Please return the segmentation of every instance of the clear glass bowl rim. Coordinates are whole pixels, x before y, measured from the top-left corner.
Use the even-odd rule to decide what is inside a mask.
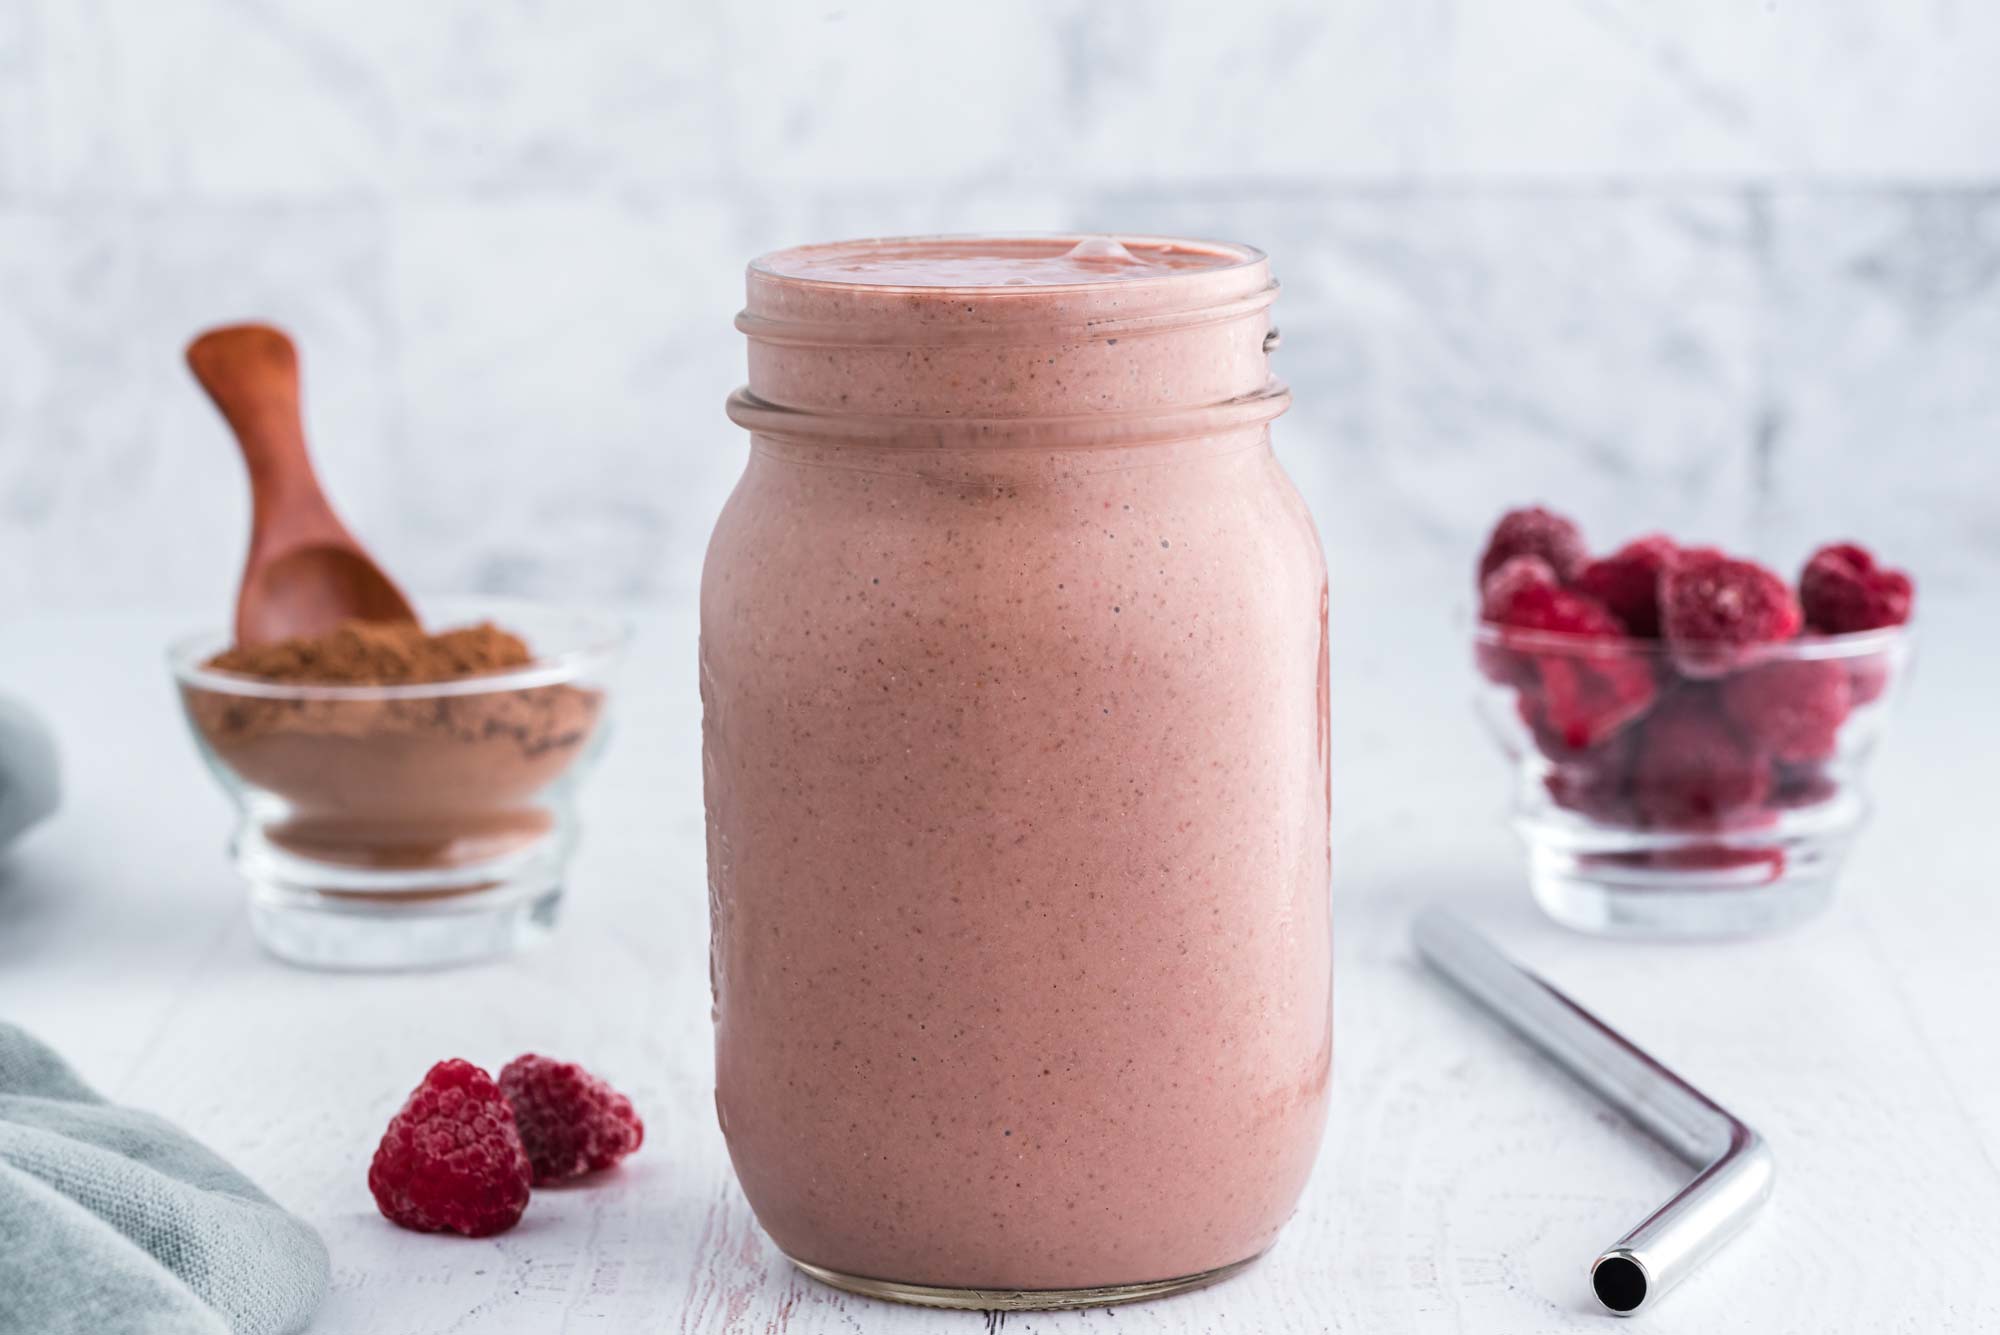
[[[223,628],[185,632],[171,640],[166,651],[170,669],[179,684],[214,693],[260,699],[370,701],[426,699],[483,695],[570,683],[604,673],[622,656],[631,636],[631,623],[620,615],[565,605],[499,596],[445,595],[417,599],[429,625],[488,619],[507,627],[510,622],[559,617],[579,622],[581,642],[542,656],[524,667],[436,682],[384,685],[277,682],[204,668],[204,660],[232,643],[232,634]]]
[[[1686,642],[1671,646],[1665,640],[1624,637],[1614,639],[1561,632],[1521,629],[1478,619],[1473,626],[1473,639],[1478,645],[1507,651],[1568,656],[1665,659],[1681,654],[1726,658],[1732,669],[1771,662],[1845,660],[1878,656],[1915,643],[1917,636],[1916,623],[1838,634],[1816,634],[1791,640],[1745,646],[1726,642]]]

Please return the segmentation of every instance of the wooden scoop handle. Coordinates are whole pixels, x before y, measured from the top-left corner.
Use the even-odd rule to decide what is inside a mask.
[[[191,371],[228,422],[243,454],[250,476],[255,526],[261,530],[283,513],[289,527],[303,523],[319,530],[321,517],[339,526],[318,487],[306,448],[301,412],[299,361],[294,343],[282,330],[263,324],[243,324],[208,330],[189,344],[185,356]]]
[[[286,333],[267,325],[245,324],[214,329],[197,337],[185,352],[188,366],[229,423],[247,466],[252,492],[252,532],[237,599],[236,636],[239,645],[326,632],[345,620],[416,621],[408,599],[341,523],[317,482],[307,451],[300,408],[300,371],[297,350]]]

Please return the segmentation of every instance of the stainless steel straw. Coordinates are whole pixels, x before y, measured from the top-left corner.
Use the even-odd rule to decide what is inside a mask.
[[[1601,1303],[1614,1314],[1631,1315],[1649,1309],[1751,1219],[1771,1192],[1776,1168],[1770,1151],[1757,1133],[1556,989],[1510,960],[1477,932],[1443,910],[1420,911],[1412,927],[1418,953],[1434,969],[1697,1170],[1693,1180],[1597,1257],[1591,1267],[1592,1287]]]

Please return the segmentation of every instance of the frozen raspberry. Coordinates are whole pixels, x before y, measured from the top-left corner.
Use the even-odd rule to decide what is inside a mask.
[[[1777,765],[1772,800],[1774,805],[1782,808],[1793,809],[1813,806],[1832,800],[1839,791],[1837,780],[1823,765],[1815,763]]]
[[[1621,624],[1596,601],[1558,587],[1552,567],[1539,557],[1525,556],[1509,559],[1484,583],[1483,617],[1508,629],[1550,633],[1595,642],[1560,648],[1531,644],[1482,645],[1481,664],[1489,678],[1535,693],[1537,714],[1530,725],[1553,732],[1567,748],[1584,749],[1605,740],[1644,711],[1656,695],[1652,671],[1642,657],[1628,651]]]
[[[1562,583],[1571,580],[1587,559],[1587,547],[1578,526],[1570,520],[1540,507],[1512,510],[1504,515],[1493,530],[1478,566],[1480,585],[1510,559],[1524,555],[1537,556],[1547,562]]]
[[[1750,869],[1758,869],[1755,875],[1727,877],[1730,884],[1768,884],[1776,881],[1786,866],[1786,853],[1780,848],[1739,847],[1710,843],[1620,854],[1585,855],[1585,866],[1617,868],[1621,870],[1647,870],[1683,872],[1748,873]]]
[[[1853,691],[1848,666],[1837,660],[1788,660],[1755,665],[1722,680],[1718,689],[1723,711],[1751,742],[1780,762],[1793,764],[1827,759],[1837,750],[1838,732],[1853,707]]]
[[[1616,825],[1634,824],[1634,817],[1623,775],[1581,763],[1567,763],[1551,770],[1544,782],[1552,800],[1559,806],[1594,820]]]
[[[1600,744],[1579,750],[1568,746],[1561,737],[1536,723],[1537,708],[1524,696],[1521,713],[1529,723],[1539,751],[1550,763],[1543,783],[1553,800],[1561,807],[1598,820],[1626,824],[1634,819],[1629,804],[1628,774],[1635,732],[1628,729]]]
[[[1483,582],[1480,615],[1486,623],[1528,625],[1554,618],[1554,599],[1560,592],[1559,580],[1548,563],[1536,557],[1520,557],[1509,561]],[[1537,680],[1530,654],[1505,643],[1481,643],[1476,653],[1481,673],[1494,682],[1526,689],[1535,685]]]
[[[529,1200],[531,1168],[509,1104],[486,1072],[464,1060],[451,1059],[434,1065],[388,1125],[369,1170],[368,1184],[383,1215],[401,1227],[426,1232],[449,1230],[475,1238],[510,1229],[521,1217]]]
[[[1539,688],[1532,656],[1523,651],[1504,644],[1479,643],[1474,651],[1480,673],[1490,681],[1525,691]]]
[[[1611,555],[1586,563],[1571,583],[1574,590],[1599,601],[1621,621],[1630,635],[1656,639],[1660,633],[1659,587],[1664,568],[1680,549],[1665,535],[1652,535],[1632,541]]]
[[[1890,685],[1894,668],[1892,659],[1886,653],[1874,653],[1849,659],[1848,665],[1852,691],[1852,703],[1856,707],[1872,703],[1886,693]]]
[[[1601,744],[1647,712],[1658,691],[1650,665],[1640,656],[1609,647],[1601,651],[1539,654],[1534,660],[1540,681],[1539,722],[1572,749],[1586,749]]]
[[[1690,676],[1713,677],[1728,671],[1748,646],[1789,640],[1799,632],[1804,621],[1797,600],[1779,577],[1756,563],[1732,559],[1712,549],[1693,549],[1680,552],[1666,567],[1660,586],[1661,630],[1673,649],[1676,663]]]
[[[1765,756],[1723,717],[1711,690],[1686,686],[1663,700],[1645,721],[1636,742],[1630,783],[1634,806],[1644,822],[1669,828],[1723,828],[1739,825],[1766,799],[1771,787],[1771,764]]]
[[[1552,566],[1539,556],[1519,556],[1504,562],[1481,581],[1480,616],[1486,622],[1530,628],[1537,627],[1552,615],[1555,597],[1561,593],[1561,582]]]
[[[529,1053],[507,1064],[499,1075],[499,1087],[513,1107],[537,1186],[609,1168],[641,1146],[644,1128],[629,1099],[580,1067]]]
[[[1558,571],[1547,561],[1537,556],[1517,556],[1506,561],[1482,582],[1482,619],[1510,628],[1614,639],[1623,635],[1623,626],[1599,602],[1561,588]]]
[[[1857,544],[1837,544],[1821,548],[1807,562],[1800,578],[1800,598],[1808,624],[1817,630],[1835,634],[1869,630],[1903,624],[1910,618],[1914,593],[1913,582],[1905,572],[1879,567],[1872,553]]]

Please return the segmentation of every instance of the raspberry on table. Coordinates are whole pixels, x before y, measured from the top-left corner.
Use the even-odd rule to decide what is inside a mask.
[[[581,1067],[528,1053],[505,1065],[499,1076],[499,1089],[512,1105],[537,1186],[609,1168],[641,1146],[644,1130],[642,1121],[627,1098]]]
[[[1570,581],[1588,558],[1588,549],[1578,525],[1567,518],[1540,507],[1530,507],[1506,512],[1495,526],[1479,562],[1478,575],[1481,584],[1510,559],[1521,556],[1536,556],[1547,562],[1562,583]]]
[[[1820,548],[1807,562],[1800,577],[1800,599],[1807,623],[1816,630],[1834,634],[1864,631],[1905,624],[1911,616],[1915,586],[1907,573],[1879,566],[1873,554],[1859,544],[1843,543]]]
[[[388,1125],[371,1163],[367,1182],[383,1215],[401,1227],[423,1232],[452,1231],[474,1238],[503,1232],[519,1221],[529,1201],[531,1168],[509,1104],[491,1078],[480,1068],[458,1058],[435,1064]]]
[[[1654,534],[1631,541],[1612,554],[1586,563],[1571,582],[1575,591],[1598,600],[1619,619],[1629,634],[1642,638],[1657,638],[1660,633],[1659,587],[1664,568],[1679,552],[1678,544],[1664,535]]]
[[[1723,679],[1718,688],[1722,710],[1753,743],[1781,763],[1797,764],[1828,759],[1837,749],[1839,729],[1851,711],[1855,697],[1848,665],[1838,660],[1779,660],[1753,666]]]
[[[1712,689],[1686,685],[1663,700],[1640,727],[1629,784],[1634,806],[1642,821],[1667,828],[1722,828],[1760,806],[1769,794],[1772,780],[1771,760],[1723,717]]]
[[[1744,647],[1789,640],[1799,633],[1804,620],[1798,601],[1783,580],[1761,565],[1729,557],[1711,548],[1684,550],[1667,564],[1660,583],[1660,626],[1682,671],[1693,677],[1717,677],[1736,664]]]

